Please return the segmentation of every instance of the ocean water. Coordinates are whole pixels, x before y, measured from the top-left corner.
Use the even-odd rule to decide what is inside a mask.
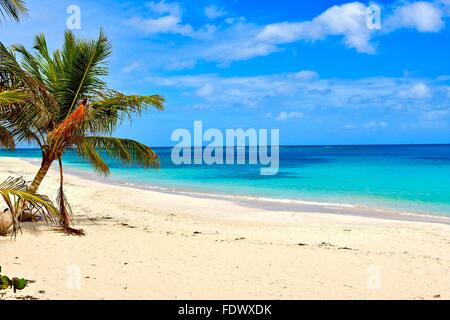
[[[273,176],[260,176],[260,165],[174,165],[171,160],[171,148],[155,148],[161,159],[161,170],[151,169],[145,170],[135,167],[122,165],[120,162],[109,159],[112,174],[108,179],[115,182],[147,187],[157,187],[171,190],[224,195],[293,200],[358,205],[380,208],[397,209],[413,212],[446,215],[450,216],[450,145],[378,145],[374,146],[292,146],[280,147],[280,168],[278,174]],[[89,164],[69,150],[64,156],[64,161],[68,169],[86,172],[93,172]],[[38,149],[21,149],[14,152],[0,150],[0,156],[31,158],[41,157]]]

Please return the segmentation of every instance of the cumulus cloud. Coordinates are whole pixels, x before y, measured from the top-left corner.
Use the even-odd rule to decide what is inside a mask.
[[[129,19],[126,23],[148,34],[169,33],[185,35],[189,35],[193,33],[193,27],[187,24],[182,24],[182,11],[180,5],[177,3],[167,3],[163,0],[159,2],[150,2],[148,6],[152,13],[158,15],[157,17],[148,18],[136,17]]]
[[[422,99],[429,98],[431,95],[431,90],[426,84],[422,83],[417,83],[415,84],[414,84],[410,87],[399,91],[399,94],[401,97],[415,99]]]
[[[375,30],[368,27],[368,11],[370,7],[361,2],[352,2],[332,6],[310,20],[277,22],[266,25],[260,25],[249,22],[243,17],[228,16],[222,24],[214,24],[214,20],[225,15],[225,10],[215,5],[210,5],[204,8],[204,13],[209,22],[197,29],[182,20],[182,9],[177,3],[157,2],[152,2],[149,6],[152,12],[157,15],[150,18],[134,17],[126,23],[148,34],[167,33],[178,34],[196,40],[189,43],[184,43],[172,55],[183,56],[183,60],[194,61],[193,65],[200,61],[215,61],[222,67],[227,67],[230,63],[269,55],[285,49],[285,45],[297,42],[311,42],[322,41],[332,37],[342,40],[342,44],[361,53],[375,54],[378,39],[398,29],[411,28],[419,32],[437,32],[445,26],[445,17],[450,15],[450,6],[447,0],[437,0],[433,2],[417,1],[413,2],[399,2],[384,5],[382,12],[382,30]]]
[[[189,24],[183,23],[182,18],[183,11],[178,3],[167,3],[163,0],[159,2],[150,2],[148,6],[152,14],[157,15],[150,18],[146,18],[138,16],[135,16],[125,22],[126,24],[135,28],[149,35],[169,33],[200,39],[206,39],[216,31],[216,26],[209,24],[205,24],[196,30]]]
[[[328,36],[343,36],[346,45],[360,52],[373,53],[375,49],[370,42],[371,31],[367,26],[366,16],[367,8],[363,3],[356,2],[340,5],[336,5],[328,9],[311,21],[299,22],[286,22],[271,24],[264,27],[262,31],[258,34],[257,39],[263,42],[267,42],[277,44],[289,43],[301,40],[308,40],[313,41],[322,40]]]
[[[207,83],[206,83],[196,91],[196,94],[201,97],[206,97],[211,96],[214,92],[214,88],[211,84]]]
[[[171,3],[167,3],[163,0],[159,1],[161,2],[153,2],[148,3],[148,7],[153,11],[160,14],[168,14],[176,16],[180,16],[181,14],[181,8],[179,4],[175,2]]]
[[[313,80],[319,78],[319,76],[317,72],[316,71],[308,70],[303,70],[292,74],[292,76],[294,79],[301,80]]]
[[[359,52],[371,54],[377,50],[372,42],[372,38],[376,35],[384,35],[397,29],[404,28],[412,28],[420,32],[439,32],[445,25],[443,17],[450,14],[450,3],[446,0],[440,0],[442,4],[420,1],[409,3],[403,3],[395,7],[391,14],[386,14],[382,16],[383,26],[383,31],[379,32],[367,27],[367,13],[369,7],[360,2],[355,2],[332,6],[316,17],[311,20],[299,22],[283,22],[266,25],[255,38],[261,43],[268,43],[274,45],[281,45],[301,41],[316,41],[323,40],[330,36],[339,36],[343,38],[343,42],[347,47],[355,49]],[[446,9],[449,13],[444,13]]]
[[[226,15],[227,13],[224,9],[220,8],[215,5],[210,5],[204,8],[204,13],[208,19],[213,20]]]
[[[396,8],[391,16],[387,20],[387,25],[389,29],[406,28],[413,28],[420,32],[438,32],[443,28],[444,24],[443,17],[444,13],[441,7],[437,4],[428,2],[418,1],[419,2],[409,3]]]
[[[301,112],[288,112],[282,111],[284,112],[280,112],[275,120],[282,121],[295,118],[300,118],[304,116],[305,115]]]

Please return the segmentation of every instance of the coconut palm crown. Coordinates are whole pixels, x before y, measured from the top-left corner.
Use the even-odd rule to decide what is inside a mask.
[[[42,161],[40,169],[29,187],[29,192],[36,192],[53,162],[57,159],[60,166],[61,184],[59,199],[62,216],[66,217],[64,223],[67,227],[69,221],[62,188],[62,154],[69,148],[88,160],[97,171],[104,174],[109,174],[109,167],[101,155],[106,154],[113,158],[119,159],[126,164],[135,164],[146,168],[159,166],[158,156],[147,146],[134,140],[112,137],[113,132],[124,119],[130,119],[135,114],[139,115],[149,107],[164,110],[164,98],[159,95],[144,96],[140,95],[126,95],[110,88],[102,78],[108,74],[106,61],[111,53],[111,44],[102,29],[97,39],[91,40],[79,39],[70,31],[66,31],[62,48],[50,53],[44,35],[40,34],[35,37],[33,51],[28,51],[23,45],[14,45],[8,49],[0,42],[0,147],[14,149],[17,143],[24,142],[36,144],[42,149]]]

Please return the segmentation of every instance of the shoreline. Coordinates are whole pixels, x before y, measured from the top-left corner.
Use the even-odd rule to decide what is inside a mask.
[[[22,225],[23,231],[16,239],[0,237],[2,252],[1,271],[36,281],[22,292],[1,294],[0,299],[178,299],[450,299],[450,225],[441,223],[395,220],[325,213],[316,211],[295,212],[286,210],[276,211],[222,199],[200,199],[194,197],[107,184],[67,174],[65,191],[73,210],[75,227],[85,229],[85,237],[67,236],[42,223]],[[27,179],[32,178],[38,168],[28,162],[14,158],[0,158],[0,180],[10,176],[23,176]],[[39,190],[54,199],[58,188],[58,173],[51,169]],[[379,283],[372,284],[374,269]]]
[[[442,214],[417,212],[397,209],[385,208],[381,208],[359,204],[354,204],[334,203],[293,199],[283,199],[242,195],[242,196],[214,193],[209,193],[185,190],[181,190],[174,188],[146,185],[141,185],[124,181],[110,177],[102,177],[94,174],[92,169],[91,173],[85,170],[72,168],[69,165],[65,170],[66,174],[72,174],[85,179],[116,186],[124,187],[185,196],[201,199],[226,200],[236,202],[242,205],[260,209],[276,211],[315,212],[322,213],[381,219],[392,220],[440,223],[450,225],[450,216]],[[35,165],[39,165],[35,161],[41,159],[35,158],[15,158]]]

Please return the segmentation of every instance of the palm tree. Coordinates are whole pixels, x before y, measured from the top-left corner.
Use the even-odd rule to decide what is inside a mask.
[[[50,53],[44,35],[36,35],[34,43],[34,52],[30,52],[23,45],[15,45],[8,49],[0,42],[0,146],[12,149],[18,141],[37,144],[42,150],[42,160],[40,168],[28,189],[29,192],[36,192],[53,162],[57,160],[60,171],[60,186],[58,200],[63,226],[71,232],[70,209],[63,193],[63,172],[62,155],[69,148],[88,160],[97,171],[106,175],[109,174],[109,167],[103,158],[104,154],[120,160],[126,164],[135,164],[146,168],[159,166],[159,157],[147,146],[131,139],[111,137],[117,126],[125,119],[131,119],[133,114],[139,115],[150,107],[160,110],[164,110],[164,98],[159,95],[142,96],[138,95],[126,95],[108,87],[102,78],[108,74],[106,62],[111,53],[111,44],[102,30],[96,40],[77,39],[71,31],[66,31],[62,48]],[[21,57],[20,63],[17,56]]]
[[[25,6],[25,1],[21,0],[0,0],[0,14],[1,18],[6,19],[6,15],[13,19],[17,21],[19,21],[27,12],[27,10]]]

